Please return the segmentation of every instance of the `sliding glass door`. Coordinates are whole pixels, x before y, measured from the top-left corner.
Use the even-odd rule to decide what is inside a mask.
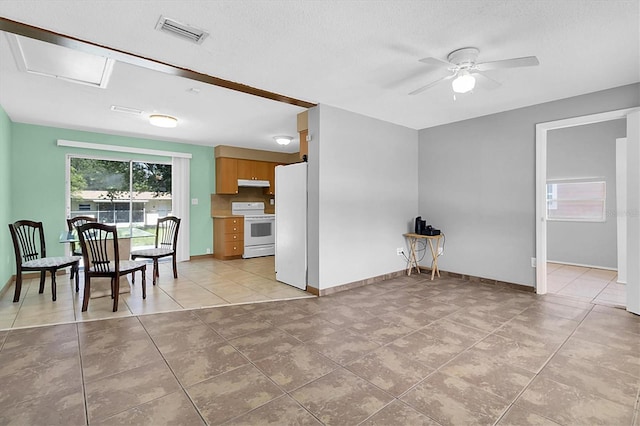
[[[98,222],[117,226],[120,234],[132,236],[132,247],[150,246],[154,244],[155,227],[158,219],[172,214],[171,173],[171,164],[121,160],[68,156],[68,192],[69,196],[67,217],[88,216],[95,218]]]

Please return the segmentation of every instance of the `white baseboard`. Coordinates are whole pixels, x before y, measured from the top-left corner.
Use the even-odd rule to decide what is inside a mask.
[[[616,271],[617,273],[617,268],[615,268],[599,266],[584,264],[574,263],[561,261],[549,260],[548,258],[547,263],[552,263],[565,265],[572,266],[584,267],[589,268],[598,269]]]

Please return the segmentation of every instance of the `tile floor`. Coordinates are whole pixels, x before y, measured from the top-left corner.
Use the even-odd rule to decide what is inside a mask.
[[[617,275],[616,271],[552,263],[547,263],[547,284],[548,292],[595,303],[622,307],[626,306],[626,292],[625,285],[617,283]]]
[[[411,275],[323,297],[228,306],[0,331],[0,424],[63,425],[103,424],[190,425],[218,424],[237,425],[456,425],[461,424],[640,425],[638,406],[640,387],[640,317],[619,309],[554,295],[543,296],[450,278],[427,281],[424,275]]]
[[[50,278],[48,274],[44,294],[38,294],[39,279],[24,280],[19,303],[13,303],[13,285],[0,296],[0,330],[39,325],[91,320],[223,305],[312,296],[308,293],[275,281],[274,257],[262,257],[244,260],[222,261],[210,258],[178,263],[178,279],[173,279],[170,262],[160,262],[160,277],[156,287],[151,284],[152,264],[147,267],[147,299],[141,299],[140,272],[136,274],[137,284],[131,286],[132,291],[121,295],[116,313],[112,312],[112,300],[108,297],[90,299],[88,310],[81,313],[83,281],[81,273],[80,293],[76,293],[68,275],[57,277],[57,302],[52,302]],[[96,289],[92,282],[92,293]]]

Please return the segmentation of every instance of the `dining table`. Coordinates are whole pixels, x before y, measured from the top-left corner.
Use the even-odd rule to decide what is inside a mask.
[[[127,227],[117,227],[118,245],[118,251],[120,260],[130,260],[131,247],[133,239],[148,237],[155,237],[155,234],[139,228]],[[93,278],[91,281],[92,285],[90,298],[92,299],[111,295],[110,284],[109,278]],[[71,231],[64,231],[60,233],[59,240],[60,243],[74,243],[79,244],[79,238],[76,230]],[[123,276],[120,279],[119,294],[123,294],[130,293],[131,289],[127,277]],[[80,271],[82,271],[84,266],[81,259],[80,266]],[[113,257],[112,249],[109,256]],[[153,246],[154,242],[149,245]],[[142,248],[142,246],[135,248]]]

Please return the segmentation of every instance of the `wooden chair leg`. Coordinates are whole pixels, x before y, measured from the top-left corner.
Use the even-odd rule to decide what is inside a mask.
[[[44,291],[45,282],[46,278],[46,270],[43,270],[42,272],[41,270],[40,277],[39,294],[42,294]]]
[[[142,269],[142,289],[143,299],[146,299],[146,267]]]
[[[119,289],[119,276],[116,276],[113,280],[113,287],[114,291],[113,298],[114,299],[113,304],[113,312],[116,312],[118,309]]]
[[[52,290],[52,300],[55,301],[56,301],[57,297],[56,290],[57,290],[56,275],[57,269],[56,271],[55,269],[51,271],[51,276],[52,284],[51,282]]]
[[[177,271],[177,264],[175,252],[172,256],[173,269],[174,279],[176,279],[178,278]]]
[[[153,285],[156,285],[157,276],[158,278],[159,276],[158,258],[154,258],[153,261],[153,281],[152,279]]]
[[[77,264],[72,267],[72,272],[75,268],[75,288],[76,292],[79,292],[79,276],[78,278],[79,272],[79,265]]]
[[[15,286],[14,297],[13,302],[15,303],[19,301],[20,293],[21,293],[22,279],[22,272],[20,268],[18,268],[16,274]]]
[[[90,296],[90,278],[85,273],[83,302],[82,309],[83,312],[87,310]]]

